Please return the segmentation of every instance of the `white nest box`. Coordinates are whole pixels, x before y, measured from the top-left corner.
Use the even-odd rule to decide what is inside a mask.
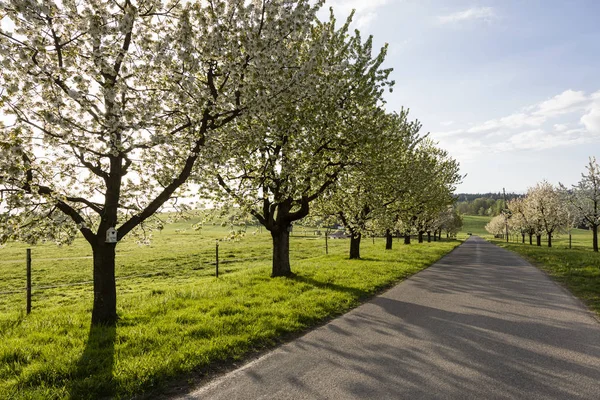
[[[117,243],[118,241],[118,237],[117,230],[113,227],[111,227],[107,230],[106,235],[106,243]]]

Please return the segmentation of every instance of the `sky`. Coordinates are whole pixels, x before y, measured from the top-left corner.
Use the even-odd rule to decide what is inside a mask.
[[[420,120],[426,132],[461,163],[461,174],[467,174],[456,192],[481,193],[502,191],[524,193],[528,188],[543,180],[570,185],[578,182],[591,155],[600,159],[600,9],[600,0],[328,0],[325,7],[333,7],[338,20],[343,20],[354,7],[356,13],[353,25],[365,36],[371,34],[377,47],[390,44],[385,66],[394,68],[391,78],[396,81],[394,92],[386,95],[388,111],[409,108],[411,118]]]

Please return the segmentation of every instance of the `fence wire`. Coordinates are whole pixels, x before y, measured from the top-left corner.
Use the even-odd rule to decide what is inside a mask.
[[[42,286],[32,286],[30,290],[44,290],[65,287],[81,286],[91,284],[93,284],[93,281],[84,281],[82,282],[78,282],[63,284],[52,285]],[[115,279],[116,281],[121,280],[131,279],[139,277],[148,277],[156,275],[155,273],[148,273],[144,274],[129,275],[122,277],[116,277]],[[21,293],[27,291],[27,288],[17,289],[18,290],[0,292],[0,295]]]

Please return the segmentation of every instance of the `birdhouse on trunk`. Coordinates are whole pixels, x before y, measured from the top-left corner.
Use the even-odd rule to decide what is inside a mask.
[[[118,238],[117,231],[114,227],[111,227],[107,230],[106,235],[106,243],[116,243],[118,242]]]

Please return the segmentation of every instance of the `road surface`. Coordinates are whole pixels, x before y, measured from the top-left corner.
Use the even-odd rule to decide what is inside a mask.
[[[580,303],[541,272],[516,255],[473,236],[461,246],[434,265],[360,307],[243,367],[220,378],[179,399],[487,399],[600,399],[600,324]]]

